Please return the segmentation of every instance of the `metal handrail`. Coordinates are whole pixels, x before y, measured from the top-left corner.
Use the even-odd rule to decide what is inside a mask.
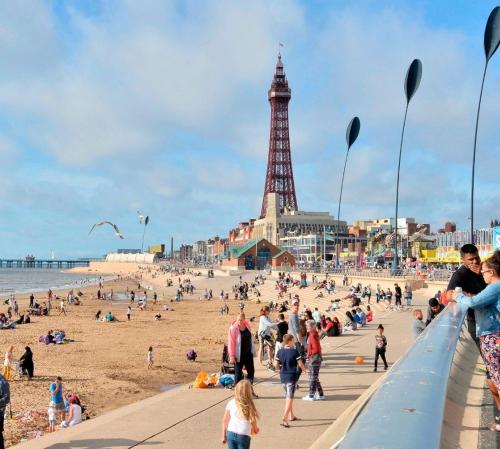
[[[390,371],[382,384],[368,402],[348,431],[340,444],[338,449],[357,449],[373,447],[384,449],[438,449],[440,445],[449,375],[456,347],[468,308],[460,304],[450,303],[418,338],[415,343]]]

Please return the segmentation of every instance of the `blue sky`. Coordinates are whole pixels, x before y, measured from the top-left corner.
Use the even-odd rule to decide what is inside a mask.
[[[467,225],[474,119],[484,61],[483,34],[486,20],[497,1],[261,1],[245,2],[223,1],[65,1],[0,2],[0,257],[21,257],[30,252],[42,258],[54,250],[57,256],[98,256],[119,247],[140,247],[142,231],[135,214],[138,209],[151,216],[145,243],[168,242],[172,235],[177,244],[225,234],[233,225],[259,214],[264,182],[269,132],[268,89],[272,78],[279,42],[284,42],[283,58],[292,93],[290,108],[291,144],[299,209],[335,212],[345,147],[345,127],[355,114],[361,118],[361,134],[349,157],[341,218],[349,220],[393,215],[398,144],[405,103],[403,85],[407,66],[417,56],[423,63],[423,81],[410,106],[401,172],[400,215],[431,223],[433,230],[449,219],[464,229]],[[478,226],[487,226],[491,217],[499,216],[500,96],[500,53],[493,57],[487,73],[478,146],[475,220]],[[90,225],[104,218],[118,223],[127,239],[119,242],[110,229],[99,228],[89,238]]]

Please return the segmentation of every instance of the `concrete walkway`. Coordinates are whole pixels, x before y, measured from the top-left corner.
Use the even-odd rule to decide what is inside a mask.
[[[377,373],[373,373],[374,336],[376,327],[380,322],[385,326],[388,343],[387,357],[391,366],[411,345],[411,326],[412,316],[410,311],[403,312],[383,310],[374,307],[374,322],[366,328],[341,336],[322,340],[325,357],[320,376],[326,397],[326,401],[306,402],[299,399],[307,393],[307,375],[302,377],[295,409],[296,415],[302,419],[292,424],[288,430],[280,426],[284,401],[278,374],[274,374],[264,369],[257,369],[255,391],[260,397],[256,402],[261,417],[260,434],[252,439],[252,448],[271,449],[275,448],[302,449],[309,447],[348,406],[384,373],[383,368]],[[69,429],[63,430],[14,446],[18,449],[67,449],[71,448],[100,449],[106,448],[119,449],[131,448],[206,449],[223,447],[220,441],[220,424],[226,403],[233,395],[231,391],[223,389],[197,390],[182,386],[175,389],[113,411]],[[425,290],[414,295],[414,303],[419,304],[426,302],[428,294]],[[354,361],[356,356],[363,356],[366,364],[356,365]]]

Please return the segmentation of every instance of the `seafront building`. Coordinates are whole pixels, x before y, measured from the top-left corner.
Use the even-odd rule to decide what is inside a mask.
[[[269,149],[262,205],[259,217],[240,222],[237,227],[229,230],[225,239],[217,236],[188,245],[181,245],[180,259],[204,263],[220,263],[234,267],[233,259],[241,247],[251,247],[263,239],[272,245],[288,252],[298,264],[316,265],[333,264],[338,253],[341,264],[361,266],[387,265],[393,261],[395,229],[400,240],[400,258],[410,264],[425,263],[460,263],[458,251],[460,245],[471,240],[467,231],[457,231],[455,225],[449,222],[435,234],[431,234],[431,226],[426,223],[418,223],[414,217],[399,217],[396,223],[393,217],[356,220],[350,226],[343,220],[338,220],[328,212],[314,212],[299,209],[295,188],[289,131],[288,106],[291,99],[291,91],[280,54],[268,94],[271,111]],[[491,229],[478,230],[475,237],[482,255],[490,253],[493,247],[493,224]],[[245,263],[247,268],[253,264]]]

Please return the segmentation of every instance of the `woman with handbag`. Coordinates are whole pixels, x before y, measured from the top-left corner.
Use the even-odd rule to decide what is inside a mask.
[[[319,378],[319,373],[322,361],[322,354],[320,341],[320,337],[317,330],[316,324],[314,320],[307,320],[306,325],[308,334],[307,345],[307,359],[309,382],[309,394],[303,397],[302,399],[307,401],[324,400],[324,393]]]

